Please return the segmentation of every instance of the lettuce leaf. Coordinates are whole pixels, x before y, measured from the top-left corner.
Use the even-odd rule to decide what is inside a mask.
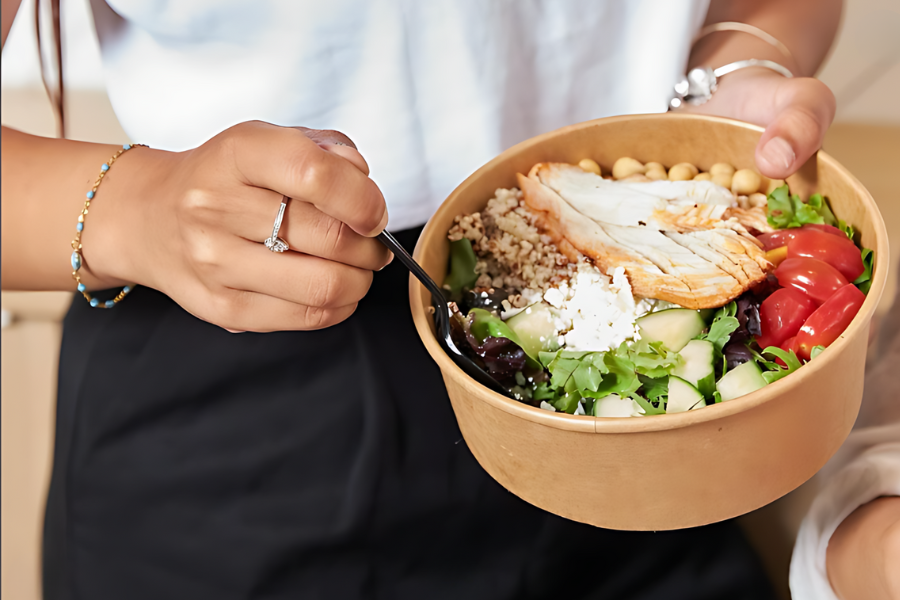
[[[710,341],[720,353],[730,339],[732,333],[741,325],[736,315],[737,309],[737,303],[733,301],[717,310],[707,333],[700,334],[696,339]]]
[[[785,365],[784,367],[773,361],[762,360],[762,365],[766,370],[761,374],[768,384],[780,379],[794,372],[803,365],[793,351],[786,351],[778,347],[770,346],[761,351],[761,355],[767,355],[774,356],[781,359]]]
[[[777,229],[798,228],[805,224],[824,224],[835,225],[837,221],[828,203],[827,199],[819,194],[813,194],[805,204],[798,195],[790,195],[787,184],[773,190],[768,196],[767,219],[770,225]]]
[[[837,227],[847,235],[848,239],[854,241],[855,234],[855,230],[853,226],[849,224],[842,220],[838,220],[838,224]]]
[[[475,268],[477,259],[469,239],[463,238],[459,240],[450,242],[450,266],[449,271],[443,282],[443,287],[451,292],[451,299],[458,300],[464,289],[472,289],[478,277]]]
[[[861,256],[864,267],[864,272],[852,283],[855,285],[865,294],[867,294],[871,286],[872,273],[875,259],[875,251],[864,247],[861,251]]]

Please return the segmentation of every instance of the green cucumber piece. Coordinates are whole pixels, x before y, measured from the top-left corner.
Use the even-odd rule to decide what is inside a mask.
[[[707,325],[697,310],[679,308],[665,310],[648,314],[637,319],[635,323],[639,326],[641,339],[650,343],[661,342],[669,351],[680,352],[688,342],[699,335]]]
[[[762,374],[756,362],[751,360],[736,367],[727,373],[717,382],[716,387],[723,401],[728,401],[753,392],[764,387],[767,383]]]
[[[706,406],[705,400],[702,394],[690,383],[676,376],[669,376],[668,383],[668,398],[666,409],[666,414],[681,412],[685,412],[689,410]]]
[[[558,337],[554,321],[554,317],[549,306],[542,303],[535,303],[507,320],[506,324],[516,333],[521,341],[523,350],[531,356],[538,356],[540,351],[555,351],[558,347]]]
[[[710,398],[715,390],[715,348],[713,343],[705,340],[690,340],[679,353],[683,361],[673,370],[672,374],[686,381],[695,387],[706,398]]]

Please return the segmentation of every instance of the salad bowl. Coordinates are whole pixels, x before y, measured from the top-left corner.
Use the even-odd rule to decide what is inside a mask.
[[[856,419],[862,396],[869,326],[886,283],[889,251],[885,226],[871,195],[843,166],[821,151],[787,181],[792,191],[805,197],[816,191],[828,197],[835,214],[857,228],[863,246],[876,251],[871,287],[861,309],[839,339],[799,370],[750,394],[695,411],[633,418],[608,418],[549,412],[513,400],[481,385],[464,373],[441,348],[435,335],[429,292],[415,279],[409,280],[413,320],[425,347],[440,368],[464,440],[483,468],[506,489],[532,504],[559,516],[601,527],[622,530],[668,530],[704,525],[742,515],[776,500],[813,476],[841,446]],[[521,142],[490,161],[456,188],[426,225],[413,256],[432,278],[441,282],[447,271],[449,243],[446,237],[456,215],[481,210],[497,188],[516,187],[516,176],[542,161],[576,163],[589,156],[607,171],[619,156],[671,164],[690,162],[705,170],[715,163],[727,162],[739,169],[754,167],[754,150],[763,130],[757,126],[722,118],[694,115],[663,114],[615,117],[576,124]]]

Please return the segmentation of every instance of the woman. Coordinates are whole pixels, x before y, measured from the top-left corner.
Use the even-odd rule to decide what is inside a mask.
[[[507,493],[481,470],[461,440],[442,383],[414,333],[405,297],[407,275],[372,237],[388,226],[410,248],[431,211],[462,178],[508,145],[557,126],[616,113],[662,111],[686,65],[716,67],[748,58],[774,60],[797,76],[789,80],[767,68],[745,68],[724,77],[708,103],[691,109],[766,125],[756,164],[770,178],[785,178],[815,152],[834,113],[833,95],[812,77],[831,44],[839,20],[840,2],[587,2],[336,2],[172,3],[130,0],[91,0],[112,102],[121,123],[134,140],[150,144],[121,153],[97,187],[90,183],[117,147],[38,138],[3,128],[3,287],[7,289],[73,289],[70,245],[87,190],[96,192],[78,230],[80,284],[98,299],[96,309],[77,296],[66,320],[60,367],[56,451],[45,526],[44,594],[49,598],[771,598],[756,561],[733,523],[680,532],[628,533],[594,529],[543,513]],[[787,53],[760,35],[724,30],[690,44],[704,23],[749,22],[787,45]],[[284,197],[290,198],[279,235],[291,250],[275,254],[265,245]],[[122,285],[139,287],[105,311]]]

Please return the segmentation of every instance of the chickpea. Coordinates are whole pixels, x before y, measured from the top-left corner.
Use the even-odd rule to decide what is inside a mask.
[[[716,184],[731,190],[732,184],[732,180],[733,178],[731,174],[723,173],[719,173],[717,174],[713,174],[712,181]]]
[[[699,173],[692,179],[695,181],[711,181],[712,177],[710,173],[706,172],[701,172],[703,173]]]
[[[726,174],[730,176],[733,176],[735,172],[735,168],[731,165],[727,163],[716,163],[710,167],[709,172],[714,176],[718,174]]]
[[[644,174],[647,168],[641,163],[635,159],[628,157],[622,157],[616,161],[613,167],[613,177],[618,180],[625,178],[636,173]]]
[[[683,181],[690,180],[699,173],[697,167],[689,163],[679,163],[670,168],[668,175],[670,181]]]
[[[739,208],[745,210],[750,208],[749,200],[748,196],[744,195],[739,195],[737,198],[737,203]]]
[[[669,177],[665,168],[661,163],[655,162],[648,162],[645,166],[647,170],[645,174],[651,180],[664,180]]]
[[[765,191],[766,194],[769,194],[776,189],[784,185],[785,181],[781,179],[770,179],[768,185],[767,189]]]
[[[584,171],[593,173],[599,176],[603,175],[602,174],[601,169],[597,162],[589,158],[585,158],[580,161],[577,165]]]
[[[648,182],[653,181],[645,175],[640,173],[636,173],[629,176],[621,181],[634,182]]]
[[[759,174],[750,169],[740,169],[734,175],[732,181],[732,192],[738,195],[746,195],[757,192],[760,188],[761,178]]]
[[[751,208],[763,207],[767,207],[767,198],[766,194],[760,193],[751,193],[748,198],[749,204]]]

